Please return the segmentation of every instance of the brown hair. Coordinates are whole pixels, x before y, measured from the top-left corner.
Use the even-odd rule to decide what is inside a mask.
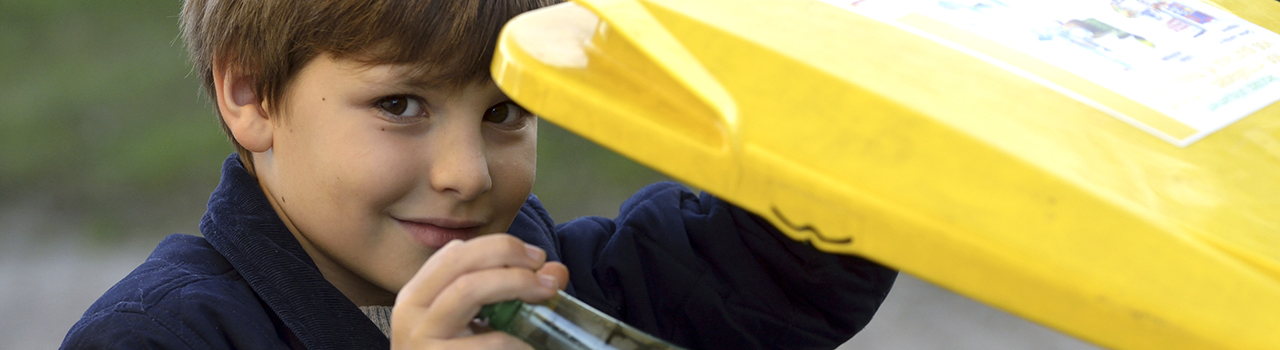
[[[500,28],[511,18],[520,13],[555,3],[560,0],[186,0],[181,15],[183,34],[195,71],[199,73],[207,95],[216,100],[212,63],[218,59],[230,69],[251,77],[255,96],[269,103],[272,115],[281,110],[283,98],[292,80],[304,65],[323,52],[340,59],[353,59],[369,64],[414,64],[441,84],[455,86],[490,79],[489,67]],[[224,132],[228,136],[248,168],[252,169],[250,153],[237,143],[215,106],[215,113]]]

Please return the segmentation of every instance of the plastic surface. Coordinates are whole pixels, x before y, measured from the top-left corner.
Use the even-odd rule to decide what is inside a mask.
[[[635,160],[762,215],[792,237],[831,252],[865,256],[967,296],[1106,347],[1118,349],[1280,349],[1280,104],[1273,104],[1186,147],[1177,147],[1101,112],[1001,68],[878,21],[809,0],[586,0],[531,12],[508,23],[493,64],[494,78],[507,95],[542,117]],[[1280,31],[1280,3],[1268,0],[1221,0],[1216,4],[1272,31]]]

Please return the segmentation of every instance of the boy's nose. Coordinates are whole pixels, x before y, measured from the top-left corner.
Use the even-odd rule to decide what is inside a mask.
[[[492,181],[482,139],[476,131],[473,136],[463,132],[456,133],[435,144],[434,157],[431,167],[430,179],[431,185],[436,191],[451,196],[463,201],[472,200],[491,189]]]

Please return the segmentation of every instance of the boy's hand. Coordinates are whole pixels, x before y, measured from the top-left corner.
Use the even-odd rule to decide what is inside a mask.
[[[434,253],[398,294],[392,315],[392,349],[531,349],[527,344],[503,332],[488,332],[477,334],[471,328],[473,319],[483,305],[516,299],[531,303],[539,303],[550,299],[558,289],[564,289],[568,280],[568,269],[558,262],[545,262],[546,255],[542,249],[524,243],[517,238],[506,234],[491,234],[465,241],[452,241]]]

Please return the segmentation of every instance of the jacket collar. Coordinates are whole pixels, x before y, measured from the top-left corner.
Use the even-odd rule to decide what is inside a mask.
[[[307,349],[333,348],[340,349],[373,348],[389,349],[389,342],[374,324],[346,297],[323,277],[314,263],[274,211],[255,178],[248,173],[241,163],[237,154],[232,154],[224,162],[221,181],[209,200],[207,211],[200,224],[200,230],[209,243],[229,261],[266,305]]]

